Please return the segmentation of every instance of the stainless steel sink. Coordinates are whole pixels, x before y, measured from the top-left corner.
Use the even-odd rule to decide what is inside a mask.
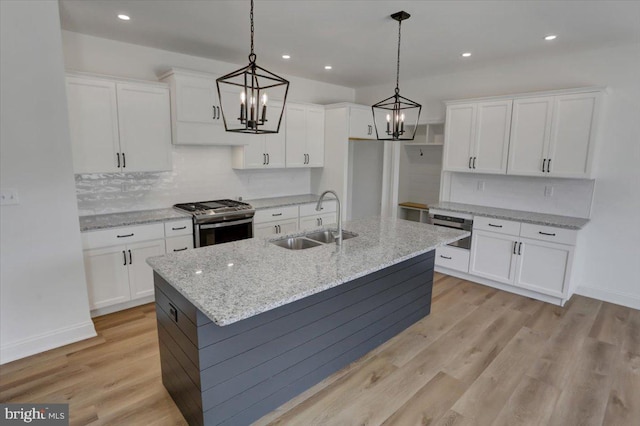
[[[307,239],[303,237],[296,237],[294,238],[287,238],[271,241],[274,244],[281,247],[292,250],[300,250],[320,246],[321,243]]]
[[[328,230],[323,231],[319,231],[310,233],[304,236],[308,238],[323,243],[335,243],[335,238],[332,231]],[[357,236],[357,234],[342,230],[342,237],[343,241]]]

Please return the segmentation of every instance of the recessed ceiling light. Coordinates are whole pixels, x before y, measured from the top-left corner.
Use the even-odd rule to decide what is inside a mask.
[[[289,59],[292,57],[290,56],[291,55],[286,54],[282,55],[282,58],[285,59]]]
[[[117,16],[120,20],[129,21],[131,19],[130,16],[129,16],[125,14],[118,14]]]
[[[467,58],[465,57],[470,57],[472,54],[469,52],[464,52],[466,53],[462,53],[461,56]]]
[[[327,70],[331,70],[332,68],[332,66],[331,65],[328,65],[324,66],[324,69]]]
[[[556,39],[557,37],[557,35],[548,35],[543,38],[547,41],[551,41]]]

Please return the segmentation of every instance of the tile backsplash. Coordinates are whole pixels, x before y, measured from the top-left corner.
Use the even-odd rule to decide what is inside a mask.
[[[87,215],[162,208],[166,208],[180,202],[200,201],[213,199],[242,197],[247,199],[310,193],[310,169],[235,170],[231,169],[231,147],[208,147],[189,146],[172,148],[173,171],[162,172],[79,174],[75,176],[78,205],[80,215]]]

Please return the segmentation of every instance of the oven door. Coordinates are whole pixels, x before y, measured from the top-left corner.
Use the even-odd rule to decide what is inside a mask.
[[[432,225],[445,227],[453,229],[462,230],[472,232],[472,222],[463,219],[459,219],[455,218],[454,221],[450,220],[446,220],[438,218],[438,215],[430,218],[430,220]],[[467,237],[449,244],[448,245],[461,248],[463,249],[470,250],[471,246],[471,240],[472,236]]]
[[[196,248],[251,238],[253,237],[253,218],[232,221],[207,224],[196,224],[194,229],[195,243]]]

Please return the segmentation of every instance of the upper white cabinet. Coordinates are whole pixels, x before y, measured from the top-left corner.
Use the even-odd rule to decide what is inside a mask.
[[[189,145],[239,145],[247,142],[239,138],[237,133],[226,132],[217,90],[216,81],[217,76],[210,74],[178,69],[173,69],[161,77],[161,80],[169,84],[172,96],[171,103],[171,115],[174,144]]]
[[[514,95],[505,99],[491,100],[458,101],[448,103],[445,130],[445,144],[443,166],[444,171],[575,178],[591,178],[598,113],[602,91],[599,87],[542,93],[540,97],[535,94]]]
[[[349,108],[349,139],[377,139],[376,131],[375,131],[372,108],[352,105]]]
[[[447,109],[443,170],[468,172],[506,174],[512,101],[507,99],[506,101],[483,102],[449,105]]]
[[[279,133],[269,134],[236,134],[237,141],[243,141],[244,144],[233,148],[233,152],[232,165],[234,169],[252,169],[275,168],[284,168],[286,164],[286,140],[285,129],[286,115],[281,124]],[[282,107],[282,101],[269,101],[272,108],[267,109],[267,120],[279,120],[278,114]]]
[[[158,171],[171,169],[171,135],[169,105],[169,90],[165,85],[154,83],[125,82],[96,77],[69,75],[67,79],[67,91],[70,133],[74,168],[74,173],[87,173],[139,171]]]
[[[314,167],[323,167],[324,163],[324,108],[318,105],[291,103],[287,103],[286,108],[286,168]]]

